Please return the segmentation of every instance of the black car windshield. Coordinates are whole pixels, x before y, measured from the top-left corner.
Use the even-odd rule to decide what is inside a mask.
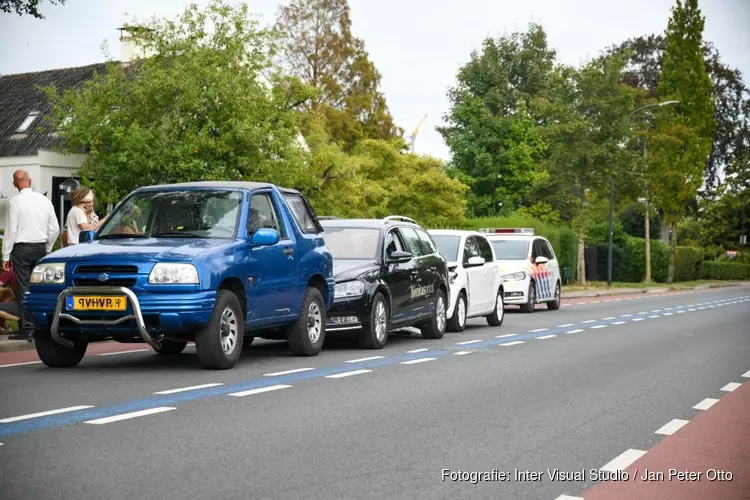
[[[372,228],[340,227],[324,227],[325,231],[324,240],[334,259],[351,260],[374,260],[377,254],[380,237],[380,230]]]
[[[459,246],[461,237],[453,235],[442,235],[430,234],[435,243],[440,254],[449,262],[456,262],[458,259]]]
[[[150,191],[136,194],[128,198],[116,208],[98,234],[96,238],[166,237],[223,238],[231,238],[235,237],[243,196],[239,191],[208,190],[172,190],[168,191]]]
[[[529,254],[529,241],[507,240],[494,239],[496,240],[489,240],[493,247],[497,260],[524,260],[528,258]]]

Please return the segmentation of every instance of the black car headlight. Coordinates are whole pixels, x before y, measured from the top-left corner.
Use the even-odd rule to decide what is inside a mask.
[[[335,284],[335,292],[334,297],[335,299],[344,298],[350,298],[362,296],[364,292],[364,282],[357,280],[345,282]]]

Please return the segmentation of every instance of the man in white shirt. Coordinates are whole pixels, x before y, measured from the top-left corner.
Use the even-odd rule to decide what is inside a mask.
[[[60,232],[59,224],[51,201],[45,196],[31,190],[32,181],[27,172],[23,170],[17,170],[13,175],[15,187],[19,190],[19,194],[12,198],[9,203],[5,229],[5,235],[2,247],[3,255],[2,270],[9,270],[12,265],[17,284],[17,301],[20,313],[19,334],[10,338],[31,341],[34,329],[30,314],[23,307],[23,296],[28,289],[32,270],[44,256],[50,253]]]

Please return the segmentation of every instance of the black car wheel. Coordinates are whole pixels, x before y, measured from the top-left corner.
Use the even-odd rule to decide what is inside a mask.
[[[384,347],[388,340],[389,324],[389,312],[387,302],[382,293],[377,292],[374,297],[368,325],[365,329],[365,334],[361,339],[359,344],[363,347],[373,349],[380,349]]]
[[[458,297],[453,314],[448,323],[448,329],[452,332],[461,332],[465,330],[467,311],[467,302],[465,292],[461,291]]]
[[[447,324],[445,292],[441,289],[438,289],[434,312],[428,324],[420,329],[423,337],[430,339],[439,339],[444,336]]]

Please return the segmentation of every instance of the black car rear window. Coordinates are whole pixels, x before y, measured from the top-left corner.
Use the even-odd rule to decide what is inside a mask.
[[[351,260],[371,260],[376,259],[380,237],[380,230],[372,228],[325,227],[324,240],[334,259]]]

